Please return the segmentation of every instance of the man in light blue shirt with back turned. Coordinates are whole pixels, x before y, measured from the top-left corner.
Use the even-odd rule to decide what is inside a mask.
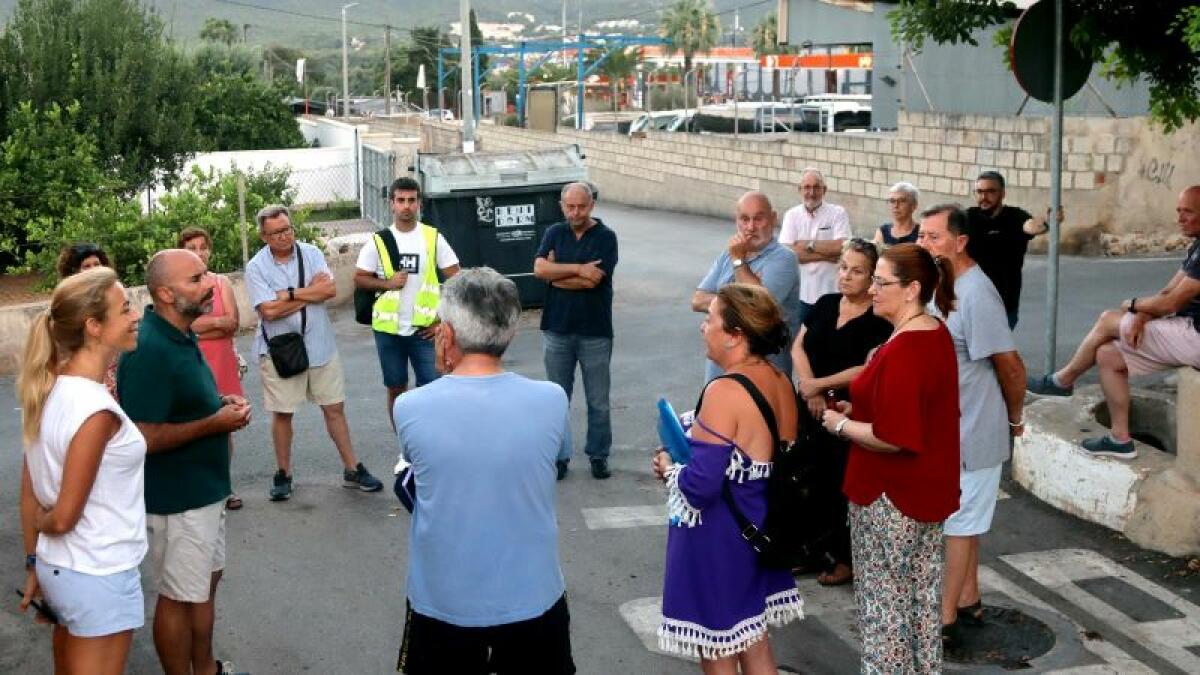
[[[445,376],[399,397],[392,410],[403,459],[412,465],[416,493],[409,541],[408,606],[397,669],[407,674],[478,672],[567,674],[576,672],[571,657],[568,610],[558,551],[556,512],[556,457],[571,445],[567,398],[562,388],[551,382],[534,381],[503,369],[500,359],[514,336],[521,311],[516,284],[488,267],[462,270],[443,286],[434,341],[437,363]]]

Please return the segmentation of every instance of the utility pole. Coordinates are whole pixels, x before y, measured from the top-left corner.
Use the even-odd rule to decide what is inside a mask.
[[[470,0],[460,0],[461,39],[460,44],[461,90],[461,106],[463,130],[463,153],[468,154],[473,153],[475,149],[474,108],[474,77],[473,56],[471,44],[470,21]]]
[[[567,39],[567,0],[562,0],[562,13],[561,17],[562,39],[563,47],[561,55],[562,61],[564,68],[567,64],[566,48],[565,46]]]
[[[346,10],[359,4],[358,2],[348,4],[343,5],[341,9],[342,31],[342,58],[343,92],[343,117],[348,119],[350,115],[350,106],[348,90],[348,52],[347,35]]]
[[[242,23],[243,44],[248,43],[247,35],[249,29],[251,25],[247,23]]]
[[[385,56],[384,79],[385,86],[384,90],[385,96],[385,114],[392,115],[392,88],[391,65],[390,51],[391,47],[391,39],[390,35],[392,28],[390,25],[385,25]]]

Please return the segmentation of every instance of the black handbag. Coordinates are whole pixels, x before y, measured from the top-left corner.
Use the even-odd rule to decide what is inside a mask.
[[[748,377],[739,373],[730,373],[718,377],[736,380],[751,397],[767,425],[773,440],[772,472],[767,479],[767,514],[764,523],[755,524],[741,511],[733,497],[728,477],[722,483],[722,498],[732,515],[742,536],[758,555],[759,562],[765,567],[777,569],[791,569],[804,563],[810,554],[795,532],[796,519],[805,517],[803,506],[811,497],[811,479],[813,475],[807,452],[811,446],[811,432],[802,429],[795,443],[781,440],[775,415],[763,395]],[[695,408],[698,416],[703,399],[703,393]]]
[[[360,324],[369,326],[373,324],[373,308],[375,303],[382,291],[358,288],[356,287],[353,292],[354,310],[355,321]],[[383,228],[375,233],[368,245],[377,245],[374,237],[379,237],[383,242],[385,251],[388,256],[393,268],[399,258],[398,246],[395,237],[389,228]]]
[[[301,309],[302,328],[300,333],[291,332],[282,334],[272,337],[268,337],[265,328],[265,320],[259,325],[267,346],[269,355],[279,377],[286,379],[305,372],[309,367],[309,363],[307,351],[304,341],[304,334],[306,330],[306,306]],[[294,248],[298,263],[298,287],[304,287],[304,264],[301,250],[298,245]]]

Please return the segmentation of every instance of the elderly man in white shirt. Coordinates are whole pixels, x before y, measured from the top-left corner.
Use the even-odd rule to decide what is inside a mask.
[[[810,167],[802,171],[799,189],[803,202],[785,213],[778,241],[793,250],[798,258],[800,281],[800,322],[802,323],[814,304],[822,295],[837,292],[837,264],[844,241],[852,236],[847,212],[843,207],[823,201],[827,186],[824,177],[818,169]]]

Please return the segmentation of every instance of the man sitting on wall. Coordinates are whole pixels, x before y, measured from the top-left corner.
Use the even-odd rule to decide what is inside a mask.
[[[1183,366],[1200,367],[1200,238],[1200,184],[1185,189],[1180,195],[1177,206],[1178,222],[1183,234],[1194,239],[1181,268],[1164,288],[1152,296],[1131,298],[1121,303],[1120,309],[1103,312],[1068,364],[1055,373],[1029,379],[1028,390],[1036,394],[1069,396],[1078,378],[1094,365],[1099,365],[1099,377],[1111,418],[1111,430],[1107,436],[1085,439],[1082,444],[1089,454],[1130,459],[1137,454],[1129,429],[1130,391],[1128,377]]]

